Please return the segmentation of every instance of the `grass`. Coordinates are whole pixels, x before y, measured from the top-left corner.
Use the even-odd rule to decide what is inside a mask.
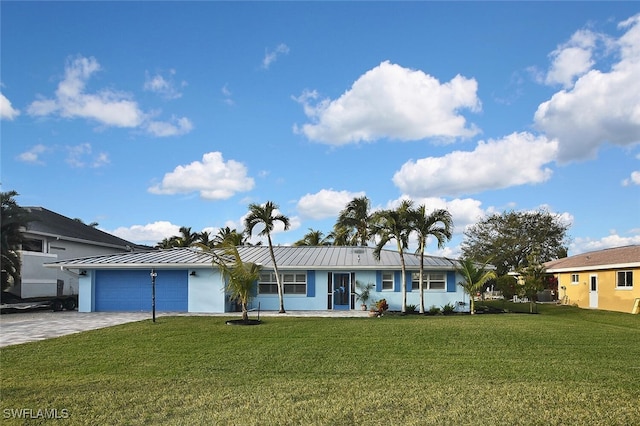
[[[378,424],[607,425],[637,424],[640,414],[640,316],[565,307],[539,307],[539,315],[519,314],[427,317],[414,315],[373,318],[263,318],[263,325],[248,327],[226,326],[222,317],[162,317],[155,323],[144,321],[0,349],[2,367],[0,407],[4,424],[46,423],[45,419],[13,419],[11,410],[31,409],[30,417],[38,417],[37,410],[55,410],[69,415],[64,424],[136,424],[331,425]]]

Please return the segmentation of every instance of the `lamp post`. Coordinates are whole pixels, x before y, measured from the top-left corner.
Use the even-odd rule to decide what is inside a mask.
[[[156,321],[156,303],[155,298],[156,300],[155,293],[155,280],[157,276],[157,273],[156,273],[154,268],[152,268],[150,275],[151,276],[152,290],[152,316],[154,324]]]

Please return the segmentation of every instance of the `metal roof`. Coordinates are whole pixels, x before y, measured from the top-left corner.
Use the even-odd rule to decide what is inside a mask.
[[[336,246],[273,246],[278,268],[285,269],[323,269],[348,268],[352,270],[361,269],[399,269],[401,264],[399,252],[382,249],[379,261],[373,255],[374,249],[370,247]],[[195,248],[174,248],[174,249],[112,254],[59,261],[46,264],[45,266],[78,269],[99,269],[169,267],[192,268],[212,265],[213,255]],[[239,246],[238,251],[243,261],[259,264],[268,269],[273,268],[268,246]],[[457,261],[442,257],[424,255],[424,269],[454,270],[457,265]],[[406,268],[410,270],[418,270],[421,257],[412,253],[404,253]]]

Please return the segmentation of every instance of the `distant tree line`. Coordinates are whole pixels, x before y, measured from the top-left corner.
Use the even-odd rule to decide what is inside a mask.
[[[486,217],[464,231],[464,239],[461,246],[463,260],[473,261],[477,265],[495,265],[495,274],[481,283],[483,287],[494,286],[508,297],[517,293],[516,281],[508,272],[518,271],[535,283],[529,293],[545,285],[541,265],[545,262],[567,256],[567,233],[569,225],[563,222],[560,217],[544,210],[529,212],[508,211]],[[445,209],[428,210],[424,204],[415,207],[413,200],[403,200],[397,208],[372,211],[369,198],[365,196],[353,198],[339,213],[332,230],[326,234],[319,230],[310,229],[301,239],[295,242],[294,246],[363,246],[374,245],[374,256],[379,257],[383,248],[392,243],[400,255],[402,271],[402,312],[406,310],[406,295],[407,289],[404,253],[408,250],[410,237],[414,237],[417,242],[416,254],[420,256],[420,287],[423,280],[423,261],[428,240],[433,237],[441,249],[452,237],[454,224],[450,212]],[[286,232],[290,226],[290,219],[279,212],[277,204],[268,201],[263,204],[250,204],[242,232],[225,226],[214,235],[209,232],[193,232],[191,227],[181,226],[178,235],[166,238],[156,244],[155,248],[196,247],[208,250],[225,247],[251,245],[252,232],[259,228],[258,236],[266,237],[275,270],[280,300],[280,311],[284,313],[283,292],[273,250],[272,233],[279,222]],[[20,275],[20,261],[17,253],[22,243],[21,231],[28,222],[28,213],[15,202],[16,191],[2,192],[2,285],[4,290],[11,282],[17,282]],[[420,313],[424,312],[424,295],[420,288]]]

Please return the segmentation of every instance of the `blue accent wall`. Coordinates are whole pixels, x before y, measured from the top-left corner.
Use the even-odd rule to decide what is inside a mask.
[[[456,275],[455,271],[447,271],[447,281],[446,285],[447,289],[447,292],[456,292],[457,283],[456,282]]]
[[[143,311],[148,312],[152,310],[152,286],[150,274],[150,270],[97,270],[96,274],[95,287],[95,311]],[[188,270],[156,270],[157,274],[155,283],[156,291],[156,311],[188,312]]]
[[[401,286],[402,272],[400,271],[395,271],[394,274],[394,292],[400,292],[401,290]]]
[[[307,297],[315,297],[316,289],[316,276],[315,271],[311,270],[307,270]]]

